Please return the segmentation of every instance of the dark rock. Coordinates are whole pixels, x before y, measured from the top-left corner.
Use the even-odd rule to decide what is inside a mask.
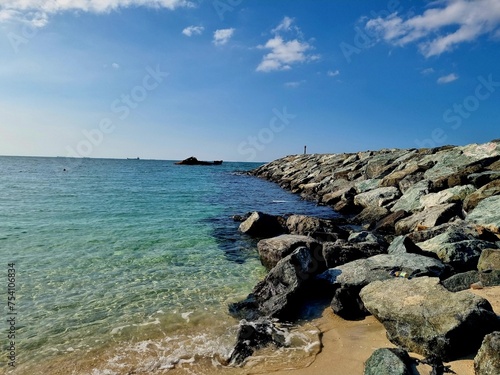
[[[293,253],[279,261],[277,265],[266,275],[265,279],[257,284],[250,295],[243,301],[229,305],[229,311],[231,315],[249,320],[254,320],[261,316],[263,317],[285,319],[295,319],[300,309],[303,300],[308,292],[307,285],[312,281],[314,276],[324,270],[324,264],[316,260],[311,253],[310,249],[303,247],[299,247]]]
[[[405,349],[425,356],[434,355],[447,361],[459,358],[474,353],[479,347],[484,336],[500,328],[500,320],[493,311],[488,301],[469,292],[452,293],[439,284],[439,279],[435,278],[422,277],[409,280],[401,278],[374,282],[361,289],[360,295],[365,307],[383,324],[387,331],[387,337],[393,343]]]
[[[492,196],[500,195],[500,180],[496,180],[489,183],[472,193],[464,199],[463,206],[464,210],[468,212],[472,210],[483,200]]]
[[[253,212],[245,221],[240,224],[239,229],[241,232],[249,235],[254,237],[263,238],[268,238],[276,236],[282,234],[286,233],[286,231],[278,217],[260,212]]]
[[[387,249],[388,245],[384,238],[377,235],[371,232],[367,231],[361,231],[359,232],[354,232],[350,234],[348,238],[348,242],[355,243],[361,243],[368,242],[375,243],[381,245],[384,250]],[[372,255],[376,255],[378,254],[374,254]]]
[[[480,187],[487,184],[500,179],[500,171],[496,170],[498,171],[484,171],[479,173],[475,173],[468,176],[467,177],[468,181],[469,181],[477,187]]]
[[[240,322],[237,334],[236,343],[228,359],[228,364],[233,365],[240,365],[257,350],[273,343],[277,347],[281,347],[286,346],[286,331],[278,328],[271,321],[264,319],[259,319],[259,320],[251,322],[244,320]]]
[[[355,192],[354,188],[352,186],[348,186],[348,187],[343,188],[326,194],[322,196],[321,202],[327,205],[333,205],[337,203],[342,199],[347,196],[354,196]]]
[[[487,270],[489,271],[484,271],[479,273],[479,280],[485,287],[496,286],[500,286],[500,270]]]
[[[388,209],[384,207],[375,206],[371,206],[365,208],[357,215],[353,218],[353,222],[362,225],[367,229],[373,229],[380,220],[388,215],[389,213]]]
[[[497,331],[492,333],[485,336],[482,342],[482,344],[477,354],[474,359],[474,369],[476,375],[496,375],[500,374],[500,332]]]
[[[413,368],[414,362],[405,350],[397,348],[381,348],[374,351],[373,353],[365,363],[364,375],[414,375]]]
[[[268,270],[274,267],[279,261],[292,253],[296,249],[300,247],[306,247],[309,249],[314,251],[320,255],[322,254],[322,249],[320,244],[311,237],[299,235],[289,235],[285,234],[280,236],[267,239],[260,240],[257,245],[258,250],[261,262]]]
[[[233,215],[232,217],[233,221],[238,222],[243,222],[249,218],[252,213],[248,213],[244,215]]]
[[[457,292],[465,290],[470,289],[471,284],[479,282],[480,280],[479,272],[474,270],[470,271],[456,274],[442,281],[442,285],[448,290],[452,292]]]
[[[358,259],[367,258],[376,255],[382,254],[386,252],[386,247],[385,247],[378,243],[372,242],[362,242],[358,243],[348,242],[344,240],[338,240],[334,242],[327,242],[323,243],[323,257],[328,268],[332,268]]]
[[[418,246],[407,236],[399,236],[394,238],[387,250],[388,254],[394,254],[411,253],[429,257],[436,259],[439,259],[435,253],[423,250]]]
[[[200,161],[196,158],[194,157],[190,157],[186,159],[175,163],[175,164],[180,165],[205,165],[203,166],[210,165],[220,165],[224,162],[221,160],[210,162],[204,161]]]
[[[330,241],[342,238],[347,238],[348,234],[346,230],[339,228],[336,224],[335,220],[322,219],[303,215],[292,215],[287,219],[286,223],[288,230],[291,234],[310,236],[315,239],[323,241]]]

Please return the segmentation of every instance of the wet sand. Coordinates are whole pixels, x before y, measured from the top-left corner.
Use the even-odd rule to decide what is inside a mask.
[[[372,316],[360,321],[346,321],[334,315],[331,309],[327,308],[323,313],[322,317],[316,320],[315,324],[319,327],[323,335],[322,340],[323,348],[311,365],[306,368],[288,371],[277,371],[272,373],[276,375],[328,375],[332,374],[347,375],[363,374],[364,368],[364,362],[368,359],[375,349],[385,347],[395,347],[387,339],[383,325]],[[487,299],[491,304],[495,312],[500,315],[500,286],[469,291]],[[458,375],[474,375],[473,362],[473,357],[448,363]],[[417,369],[420,375],[429,375],[432,369],[426,365],[419,365]],[[412,357],[421,359],[423,357],[410,352]]]

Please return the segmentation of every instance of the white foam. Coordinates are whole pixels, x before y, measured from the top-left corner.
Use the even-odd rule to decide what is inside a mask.
[[[181,314],[181,317],[186,320],[187,323],[191,322],[190,321],[189,316],[195,311],[189,311],[191,312],[186,312]]]

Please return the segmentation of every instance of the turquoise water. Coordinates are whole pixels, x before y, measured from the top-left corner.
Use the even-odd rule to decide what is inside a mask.
[[[153,337],[158,342],[172,342],[175,335],[183,348],[196,351],[196,340],[193,335],[188,345],[190,332],[204,330],[218,336],[229,326],[236,324],[227,314],[227,303],[245,296],[264,274],[255,249],[255,242],[237,232],[238,224],[231,219],[232,215],[258,210],[276,214],[297,213],[331,216],[333,211],[301,200],[268,182],[236,172],[257,167],[256,163],[225,163],[221,166],[177,166],[168,161],[92,159],[69,160],[58,158],[0,157],[0,255],[6,275],[7,263],[16,262],[16,330],[17,372],[24,368],[27,374],[42,364],[70,356],[75,370],[93,349],[129,348]],[[2,353],[1,369],[8,370]]]

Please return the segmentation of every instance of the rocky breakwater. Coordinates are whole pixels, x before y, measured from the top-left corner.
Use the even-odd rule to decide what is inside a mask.
[[[240,231],[260,239],[257,247],[262,262],[269,271],[264,280],[257,284],[245,300],[231,304],[228,309],[233,316],[243,319],[237,343],[229,361],[241,364],[254,349],[266,344],[284,345],[275,323],[281,321],[292,322],[301,317],[301,313],[313,297],[327,299],[335,313],[345,319],[358,319],[371,313],[385,326],[389,340],[399,347],[399,351],[375,353],[390,356],[395,354],[406,359],[405,350],[424,355],[437,374],[447,369],[442,362],[478,353],[480,345],[493,345],[486,338],[497,337],[500,330],[500,320],[487,300],[471,294],[467,289],[500,285],[500,140],[454,148],[450,146],[431,149],[395,149],[344,154],[289,156],[264,165],[250,173],[255,176],[276,182],[282,187],[320,204],[330,206],[341,215],[326,219],[295,215],[276,217],[258,212],[249,215],[240,226]],[[500,363],[500,353],[493,350],[481,350],[475,365],[478,370]],[[365,373],[384,373],[384,360],[374,359],[367,362]],[[476,372],[482,374],[499,373],[495,367],[491,372]]]

